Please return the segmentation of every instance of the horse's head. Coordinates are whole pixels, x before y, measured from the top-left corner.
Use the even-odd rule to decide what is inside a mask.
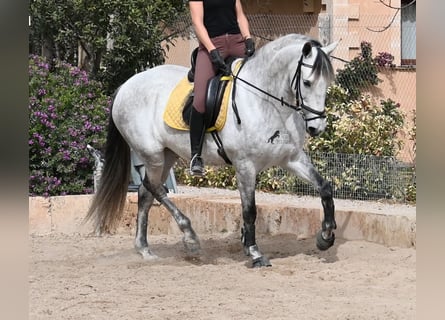
[[[297,105],[301,109],[306,125],[306,131],[312,136],[316,136],[325,130],[326,125],[325,102],[327,89],[334,78],[334,73],[332,65],[329,59],[329,54],[337,47],[338,41],[327,46],[323,47],[316,41],[308,41],[303,45],[302,54],[297,67],[293,81],[294,88],[296,93]]]

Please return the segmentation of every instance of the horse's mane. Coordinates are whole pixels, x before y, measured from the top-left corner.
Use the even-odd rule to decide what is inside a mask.
[[[324,74],[328,81],[330,81],[334,79],[335,75],[331,62],[328,56],[321,48],[321,43],[317,48],[318,53],[313,65],[313,69],[312,69],[316,79],[317,79],[322,75],[320,74]]]
[[[322,50],[321,51],[322,44],[318,41],[305,35],[297,34],[288,34],[272,41],[266,44],[262,47],[258,49],[257,54],[259,56],[263,56],[264,61],[270,61],[270,52],[277,52],[286,47],[298,45],[300,42],[302,45],[307,42],[311,42],[312,46],[316,47],[318,53],[313,65],[312,71],[316,79],[317,79],[323,74],[329,81],[333,79],[335,75],[331,62],[328,55]]]

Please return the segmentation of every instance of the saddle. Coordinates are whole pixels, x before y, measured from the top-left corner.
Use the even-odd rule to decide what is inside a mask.
[[[204,116],[206,132],[210,132],[217,146],[217,153],[224,159],[227,164],[231,164],[224,150],[218,131],[222,129],[225,124],[230,94],[234,88],[234,84],[232,76],[226,76],[222,74],[218,74],[210,79],[207,86],[206,101],[206,111]],[[171,127],[178,130],[189,130],[190,117],[194,95],[193,88],[194,75],[196,58],[198,49],[197,48],[192,52],[191,59],[191,68],[186,77],[183,78],[172,92],[169,98],[163,117],[166,124]],[[226,63],[232,63],[236,57],[226,59]],[[235,73],[241,68],[241,63],[237,63]]]
[[[206,99],[206,107],[204,116],[206,129],[210,132],[216,130],[215,124],[220,112],[225,90],[230,79],[229,77],[225,77],[221,75],[217,75],[210,79],[207,86]],[[182,114],[183,120],[189,126],[191,110],[194,97],[194,92],[192,91],[188,97],[184,106]]]

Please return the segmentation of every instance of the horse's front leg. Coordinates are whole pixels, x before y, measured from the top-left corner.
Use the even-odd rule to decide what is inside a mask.
[[[335,238],[335,233],[332,231],[337,228],[335,218],[335,208],[333,198],[333,190],[331,184],[320,175],[315,169],[309,158],[306,154],[302,153],[297,161],[293,161],[287,164],[286,168],[301,178],[313,184],[320,194],[322,204],[324,211],[324,218],[322,222],[322,229],[316,234],[317,247],[321,250],[327,250],[334,244]]]
[[[252,257],[252,266],[257,267],[272,266],[268,259],[260,251],[256,243],[255,222],[256,222],[257,212],[255,200],[255,180],[256,176],[255,171],[251,169],[250,171],[243,169],[237,171],[238,188],[240,193],[242,207],[243,227],[241,231],[241,241],[246,255]]]
[[[335,239],[335,233],[332,231],[337,228],[335,218],[335,208],[333,198],[333,190],[331,184],[323,178],[321,176],[318,172],[313,169],[313,175],[317,182],[318,188],[322,201],[324,212],[324,219],[322,222],[322,230],[318,232],[316,237],[317,241],[317,247],[321,250],[326,250],[330,248],[334,243]]]

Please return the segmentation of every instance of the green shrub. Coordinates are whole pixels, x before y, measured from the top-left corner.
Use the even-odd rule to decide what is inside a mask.
[[[177,164],[174,168],[175,177],[177,181],[181,184],[190,186],[205,187],[223,188],[232,189],[237,189],[237,184],[234,167],[230,166],[206,166],[206,173],[204,177],[192,177],[189,173],[189,169],[188,164],[184,159],[180,159]]]
[[[110,99],[102,93],[102,88],[100,84],[89,80],[85,72],[66,63],[55,61],[51,70],[48,62],[38,56],[29,56],[29,167],[30,171],[29,182],[29,194],[44,196],[91,193],[93,188],[92,176],[94,164],[86,148],[87,143],[102,146],[105,140],[105,133],[109,111]]]
[[[415,203],[416,201],[416,182],[414,181],[413,183],[408,185],[405,190],[406,198],[405,200],[408,202]]]
[[[411,178],[410,182],[406,188],[405,192],[406,196],[406,200],[410,202],[416,202],[416,169],[415,158],[414,161],[414,165],[412,169]],[[413,125],[409,131],[408,133],[409,135],[409,139],[413,141],[413,153],[416,154],[416,110],[412,110],[412,119]]]
[[[407,183],[405,178],[406,174],[395,159],[396,154],[401,150],[403,142],[398,133],[404,128],[404,117],[399,104],[390,99],[381,101],[376,105],[369,96],[361,95],[357,100],[350,100],[346,90],[339,86],[334,85],[329,88],[326,103],[328,119],[327,129],[318,137],[308,139],[306,147],[313,156],[313,162],[320,174],[333,182],[338,197],[361,199],[404,198],[404,187]],[[316,154],[333,154],[332,158]]]
[[[347,91],[347,94],[350,100],[354,100],[359,98],[362,91],[367,87],[377,85],[381,80],[377,77],[378,71],[377,64],[381,61],[380,56],[373,58],[372,55],[372,44],[363,40],[360,45],[361,51],[359,55],[346,64],[343,69],[337,71],[335,82]]]
[[[234,189],[238,188],[235,170],[233,166],[206,166],[206,173],[204,177],[192,177],[189,173],[189,168],[187,163],[181,158],[174,168],[175,177],[178,183],[189,186]],[[277,167],[273,167],[258,174],[256,180],[256,188],[263,191],[284,192],[288,192],[294,187],[295,181],[295,177],[287,174],[285,170]]]
[[[403,142],[397,135],[404,126],[404,115],[400,109],[400,105],[390,99],[381,101],[378,105],[374,104],[370,97],[362,95],[356,100],[349,100],[346,92],[343,88],[334,85],[329,88],[326,102],[327,116],[327,129],[318,137],[307,139],[307,149],[311,151],[340,153],[349,154],[359,154],[379,156],[395,156],[401,149]]]
[[[257,189],[262,191],[280,193],[285,193],[290,191],[294,188],[295,182],[295,177],[288,174],[286,170],[278,167],[273,167],[261,172],[257,175],[256,184]]]

